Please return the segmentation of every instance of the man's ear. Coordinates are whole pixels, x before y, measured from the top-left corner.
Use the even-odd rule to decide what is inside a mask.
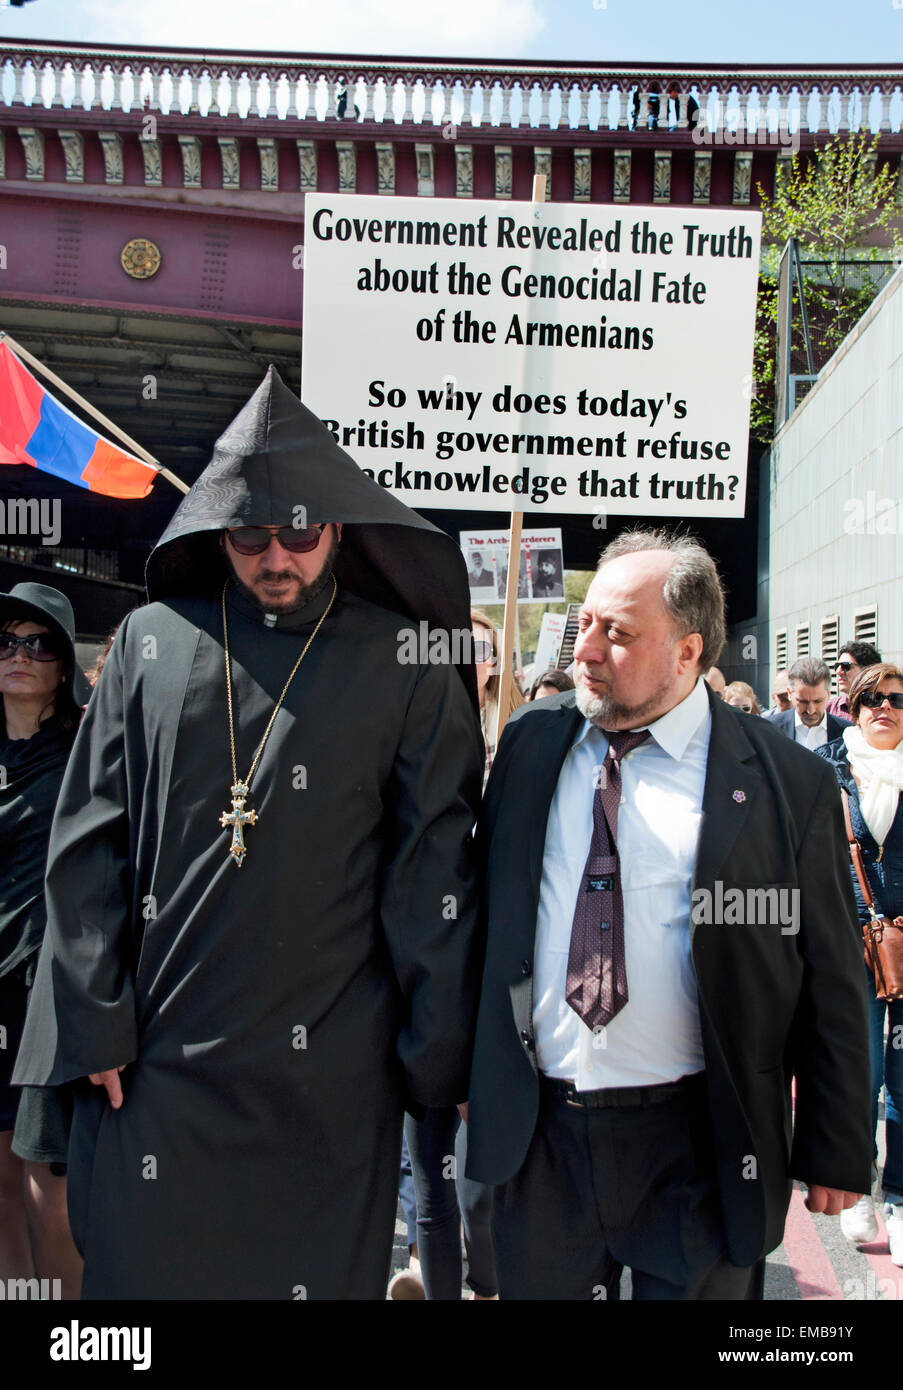
[[[342,523],[334,523],[336,528],[337,541],[341,541],[342,527]]]

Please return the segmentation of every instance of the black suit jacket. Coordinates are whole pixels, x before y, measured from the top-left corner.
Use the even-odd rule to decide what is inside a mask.
[[[841,814],[833,773],[823,760],[777,733],[770,722],[739,712],[709,693],[712,723],[693,891],[723,889],[798,888],[798,931],[782,930],[780,925],[723,925],[702,921],[690,928],[727,1245],[734,1264],[749,1266],[781,1242],[793,1178],[861,1193],[869,1189],[872,1156],[865,977]],[[533,951],[547,817],[564,759],[583,723],[572,691],[526,706],[509,720],[490,776],[478,830],[478,847],[484,867],[487,950],[470,1092],[467,1175],[490,1184],[503,1184],[521,1168],[537,1122],[539,1087],[533,1036]],[[796,1125],[791,1125],[791,1081],[796,1077]]]
[[[783,711],[771,717],[769,721],[773,726],[795,742],[795,712],[792,708],[787,711]],[[827,741],[832,742],[841,737],[845,729],[850,726],[848,722],[843,721],[828,713],[827,718]]]

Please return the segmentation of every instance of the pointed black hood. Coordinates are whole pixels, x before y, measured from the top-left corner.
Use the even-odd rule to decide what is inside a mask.
[[[340,584],[361,597],[416,621],[447,630],[470,628],[470,596],[465,562],[454,541],[370,479],[334,439],[317,417],[287,388],[271,364],[261,385],[215,444],[212,460],[187,494],[149,558],[145,575],[149,601],[219,592],[227,572],[217,533],[232,526],[291,524],[302,505],[310,522],[343,523],[343,532],[334,572]],[[459,669],[469,691],[475,698],[475,671],[471,664]]]

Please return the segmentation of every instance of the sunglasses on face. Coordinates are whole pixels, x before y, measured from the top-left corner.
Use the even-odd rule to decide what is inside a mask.
[[[869,709],[878,709],[887,701],[894,710],[903,710],[903,692],[883,693],[879,691],[864,691],[860,696],[860,704]]]
[[[746,703],[738,706],[741,710],[748,713],[752,713],[752,704]]]
[[[841,670],[846,673],[853,669],[858,669],[857,665],[854,663],[846,661],[839,661],[836,666],[836,670]]]
[[[62,643],[53,633],[37,633],[22,637],[6,632],[0,632],[0,662],[11,658],[20,647],[29,658],[37,661],[48,662],[61,659],[63,652]]]
[[[308,552],[316,548],[326,522],[301,528],[286,526],[271,528],[259,526],[245,526],[228,531],[229,541],[238,553],[247,556],[263,554],[266,550],[272,539],[276,538],[281,546],[289,552],[298,553]]]
[[[493,650],[491,641],[483,639],[475,639],[473,643],[474,657],[475,662],[480,663],[490,662],[493,656]]]

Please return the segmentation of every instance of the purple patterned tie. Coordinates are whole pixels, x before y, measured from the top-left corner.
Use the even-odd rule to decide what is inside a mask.
[[[628,1002],[624,934],[624,914],[617,843],[617,820],[621,791],[620,763],[624,756],[651,736],[647,730],[605,733],[610,745],[595,791],[593,803],[593,836],[575,907],[567,970],[566,1001],[591,1029],[607,1025]]]

